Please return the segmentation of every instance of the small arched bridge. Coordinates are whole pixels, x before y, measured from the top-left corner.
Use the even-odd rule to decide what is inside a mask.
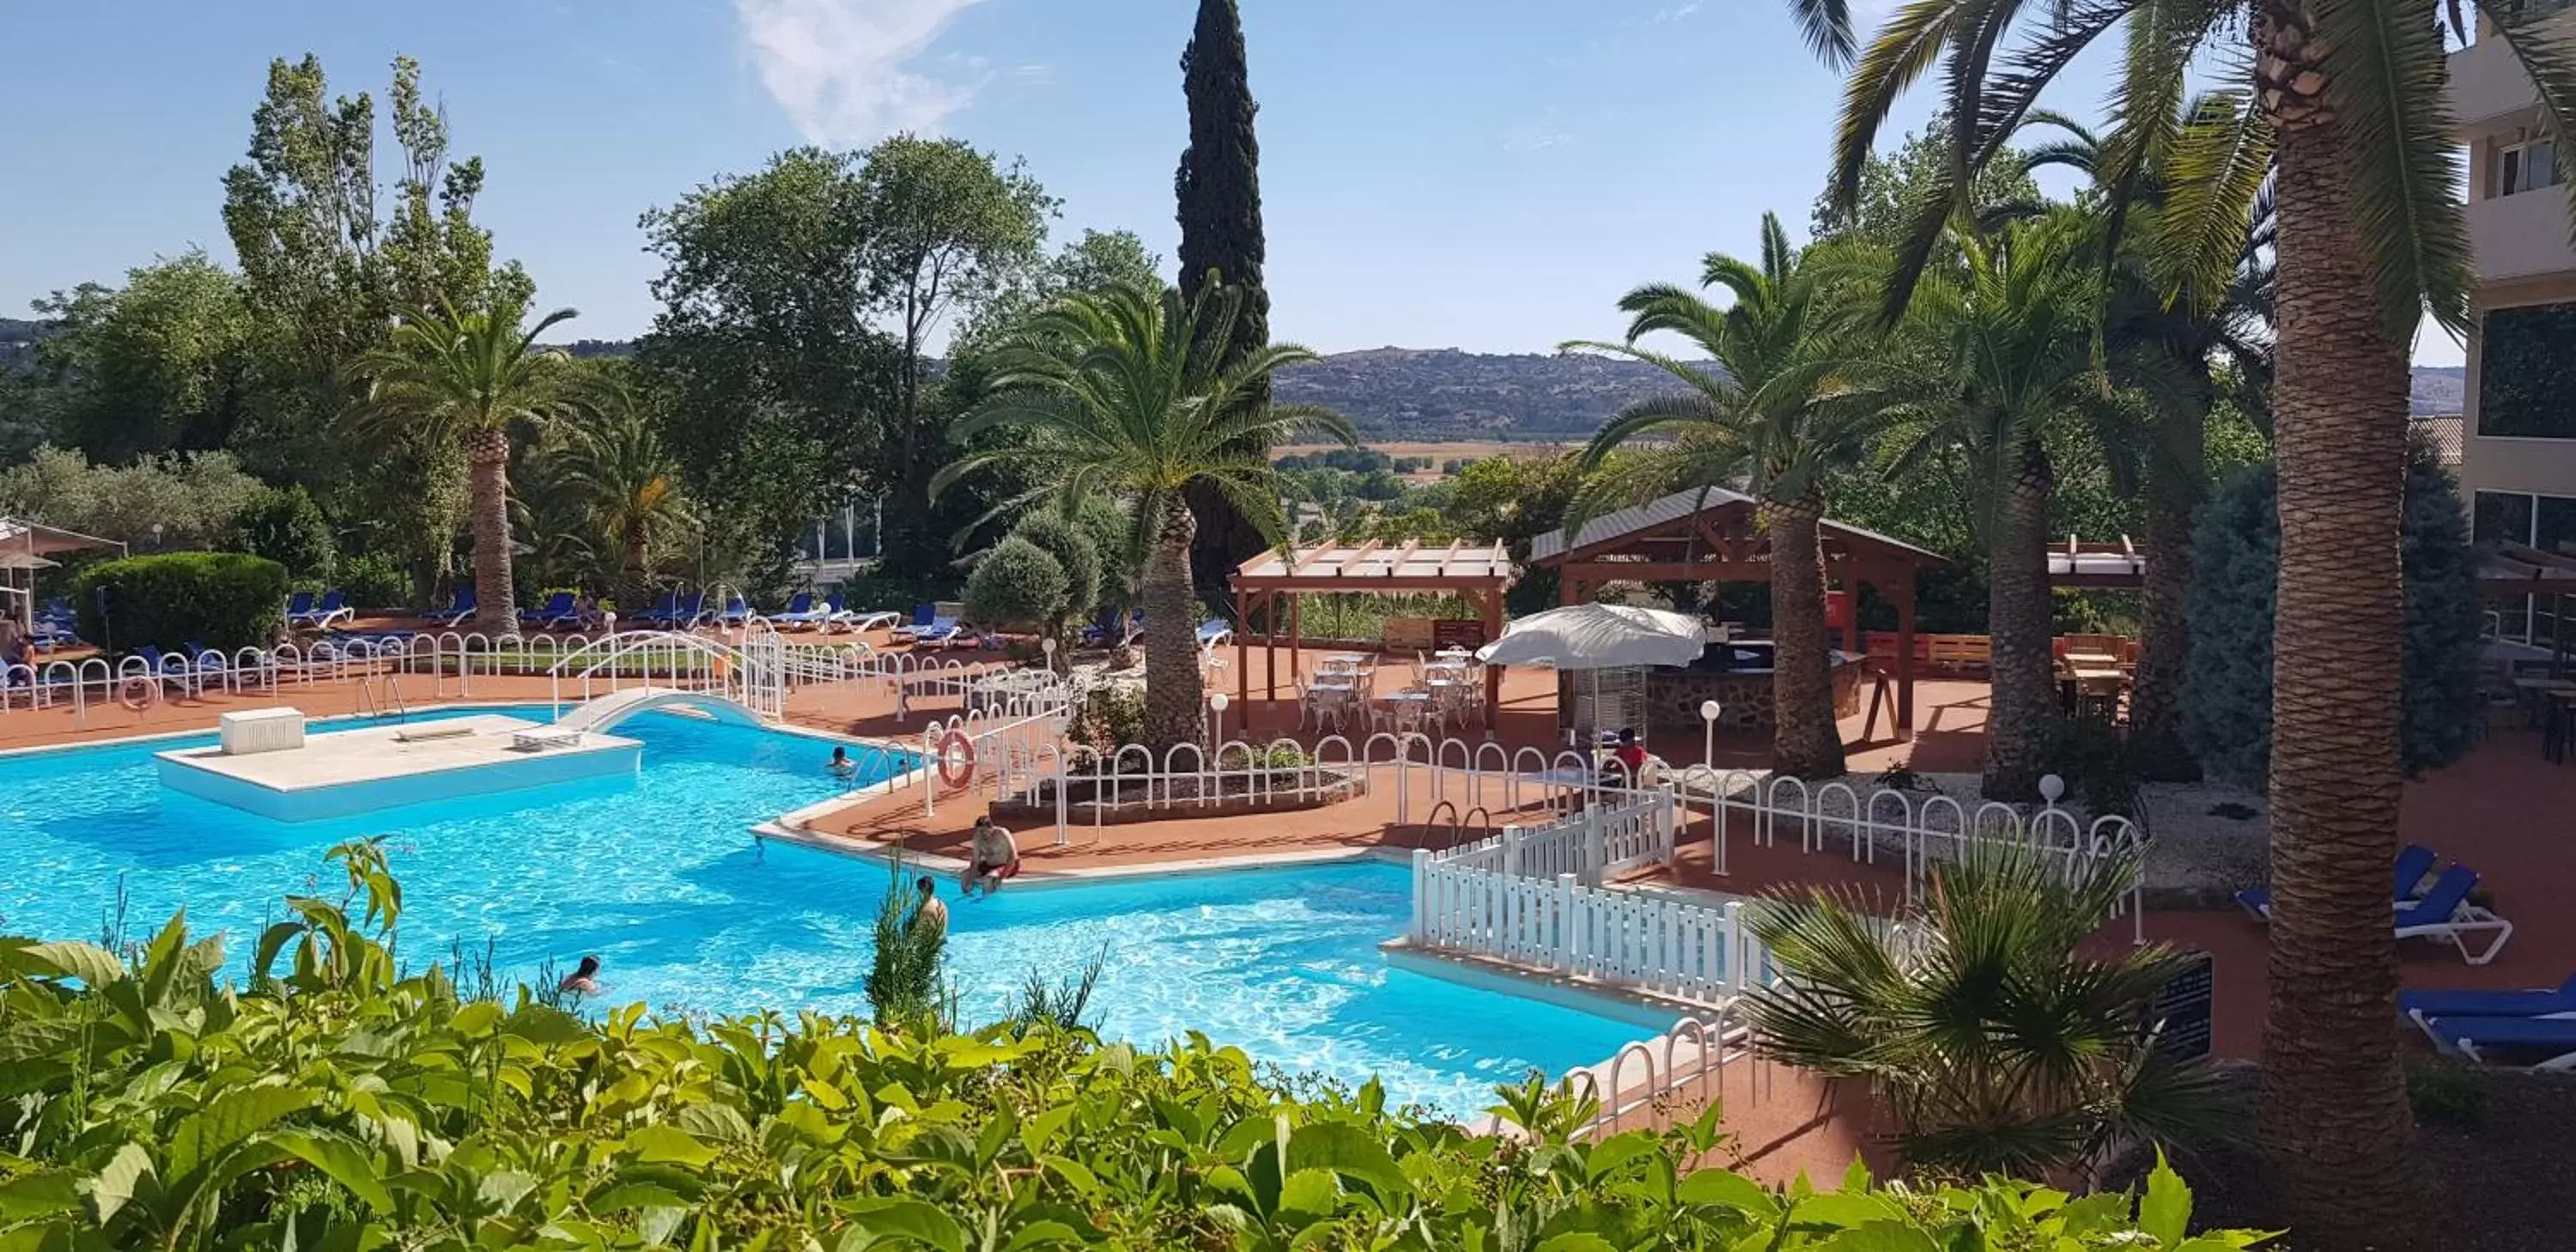
[[[639,687],[613,691],[559,714],[552,727],[564,731],[603,732],[640,713],[660,709],[690,712],[727,724],[758,727],[765,723],[752,709],[733,699],[716,693],[653,687]]]

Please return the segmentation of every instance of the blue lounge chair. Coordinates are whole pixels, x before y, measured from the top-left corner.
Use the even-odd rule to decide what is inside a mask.
[[[1202,623],[1196,633],[1196,642],[1203,649],[1210,648],[1231,638],[1233,633],[1230,624],[1223,619],[1210,619]]]
[[[2576,1019],[2557,1017],[2477,1017],[2448,1016],[2432,1018],[2426,1028],[2446,1050],[2482,1063],[2490,1061],[2489,1051],[2509,1051],[2537,1057],[2531,1068],[2558,1071],[2576,1069]]]
[[[476,590],[470,585],[457,589],[447,606],[422,611],[419,615],[423,619],[451,629],[473,617],[477,611],[478,599]]]
[[[2395,937],[2435,939],[2451,943],[2470,965],[2488,964],[2511,937],[2514,924],[2467,900],[2479,877],[2474,870],[2456,863],[2448,867],[2422,898],[2398,903],[2395,909]],[[2467,940],[2474,935],[2492,935],[2483,948],[2473,953]]]
[[[705,592],[699,591],[679,600],[675,606],[670,624],[671,628],[684,630],[694,628],[706,617],[705,603],[706,597]]]
[[[2415,897],[2425,875],[2432,869],[2437,858],[2435,853],[2422,845],[2410,843],[2402,849],[2395,860],[2392,877],[2392,902],[2405,902]],[[2250,888],[2236,892],[2235,899],[2258,920],[2269,921],[2272,894],[2268,888]]]
[[[739,626],[747,624],[755,614],[742,596],[735,595],[730,597],[721,609],[712,615],[712,620],[715,624],[729,626]]]
[[[809,591],[801,591],[794,594],[783,610],[768,615],[767,620],[775,625],[800,627],[829,625],[831,610],[816,608],[813,594]]]
[[[342,621],[355,618],[354,610],[346,604],[344,591],[333,589],[325,592],[318,603],[312,603],[304,593],[298,593],[299,598],[305,599],[307,607],[299,613],[291,600],[288,617],[291,626],[313,629],[326,629]]]
[[[523,610],[520,615],[522,623],[546,629],[557,629],[567,625],[578,625],[581,616],[574,593],[567,591],[553,592],[544,606],[531,610]]]
[[[176,683],[184,693],[193,694],[196,688],[196,672],[187,660],[181,656],[164,653],[154,645],[144,644],[132,654],[145,662],[148,676],[167,684]]]
[[[2399,1009],[2411,1022],[2431,1034],[2430,1021],[2444,1017],[2539,1017],[2576,1018],[2576,975],[2571,975],[2557,988],[2502,990],[2410,990],[2399,993]],[[2433,1038],[2438,1047],[2443,1041],[2437,1036]]]
[[[651,607],[635,613],[630,620],[635,624],[646,625],[666,625],[674,621],[678,611],[678,599],[676,591],[665,591]]]
[[[946,646],[956,641],[962,632],[959,624],[952,619],[939,616],[934,605],[925,603],[916,605],[911,623],[897,628],[896,632],[898,639],[907,639],[917,646],[928,645]]]
[[[291,594],[285,613],[287,623],[291,626],[300,624],[312,615],[314,609],[315,595],[309,591],[296,591]]]

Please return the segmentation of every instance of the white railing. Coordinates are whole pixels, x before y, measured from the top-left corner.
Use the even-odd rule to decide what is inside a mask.
[[[1766,977],[1769,959],[1743,920],[1741,903],[1706,904],[1671,893],[1585,886],[1572,871],[1546,878],[1517,876],[1467,863],[1445,861],[1424,849],[1413,856],[1414,902],[1408,941],[1427,949],[1463,953],[1703,1004],[1718,1004]]]
[[[1630,1130],[1657,1131],[1672,1123],[1677,1112],[1686,1121],[1697,1110],[1717,1104],[1724,1095],[1727,1070],[1760,1063],[1750,1049],[1750,1031],[1735,1001],[1729,999],[1679,1021],[1655,1038],[1627,1043],[1606,1061],[1566,1074],[1576,1094],[1599,1101],[1597,1110],[1579,1131],[1581,1138],[1598,1138]],[[1745,1083],[1744,1097],[1757,1100],[1763,1095],[1762,1083]]]
[[[1876,864],[1882,851],[1901,859],[1907,900],[1917,900],[1934,864],[1963,859],[1973,845],[2006,844],[2032,848],[2057,862],[2070,881],[2092,874],[2116,854],[2145,846],[2144,832],[2128,817],[2111,813],[2086,821],[2051,802],[2026,815],[2013,805],[1986,800],[1971,807],[1949,796],[1879,788],[1866,796],[1838,781],[1813,787],[1793,777],[1695,769],[1681,777],[1687,802],[1705,799],[1714,815],[1714,871],[1725,875],[1727,839],[1740,813],[1755,846],[1775,846],[1783,836],[1795,835],[1802,851],[1812,854],[1844,846],[1853,862]],[[2116,914],[2130,916],[2135,940],[2144,943],[2142,859]]]

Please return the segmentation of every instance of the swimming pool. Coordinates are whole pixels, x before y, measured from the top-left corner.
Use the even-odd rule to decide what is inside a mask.
[[[189,740],[68,749],[0,759],[0,932],[94,939],[124,885],[128,937],[142,937],[180,906],[196,931],[227,930],[236,970],[284,895],[328,884],[323,850],[353,836],[385,835],[406,895],[400,955],[413,968],[488,943],[503,970],[528,978],[543,961],[602,955],[609,1002],[718,1013],[766,1008],[862,1014],[874,907],[889,878],[883,865],[750,838],[748,826],[848,789],[822,769],[826,741],[650,713],[618,728],[646,745],[640,773],[288,825],[161,788],[151,755]],[[1104,1034],[1152,1045],[1195,1029],[1264,1061],[1355,1082],[1379,1074],[1392,1098],[1470,1114],[1488,1105],[1492,1083],[1599,1062],[1649,1027],[1389,968],[1376,947],[1405,926],[1410,878],[1404,867],[1371,861],[1007,890],[989,901],[961,901],[943,884],[953,917],[949,965],[968,1022],[991,1020],[1013,1006],[1029,973],[1071,975],[1105,949],[1109,960],[1092,1008]]]

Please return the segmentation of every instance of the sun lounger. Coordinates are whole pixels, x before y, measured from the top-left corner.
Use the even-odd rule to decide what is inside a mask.
[[[896,628],[895,635],[898,640],[908,640],[917,646],[929,645],[946,646],[958,640],[962,632],[958,622],[938,615],[935,606],[925,603],[916,606],[911,623]]]
[[[2420,899],[2398,904],[2395,911],[2395,937],[2435,939],[2451,943],[2469,964],[2482,965],[2492,961],[2512,935],[2514,924],[2467,900],[2468,894],[2478,881],[2476,872],[2456,863],[2444,871],[2433,887]],[[2473,952],[2469,943],[2471,936],[2492,935],[2482,948]]]
[[[881,628],[900,628],[906,619],[901,613],[881,610],[858,610],[845,607],[842,597],[836,592],[826,601],[830,612],[829,621],[834,628],[844,628],[859,633]]]
[[[1211,648],[1231,638],[1233,633],[1230,624],[1222,619],[1210,619],[1202,623],[1196,633],[1196,643],[1203,649]]]
[[[2401,1014],[2430,1037],[2437,1048],[2448,1045],[2432,1028],[2432,1021],[2439,1018],[2502,1018],[2509,1017],[2576,1018],[2576,975],[2572,975],[2556,988],[2505,990],[2468,990],[2450,989],[2401,991],[2398,1002]]]
[[[574,592],[560,591],[553,593],[542,607],[521,611],[521,623],[545,629],[556,629],[569,625],[578,625],[581,617]]]
[[[477,592],[469,586],[460,589],[452,596],[449,604],[442,608],[423,610],[418,616],[427,621],[452,629],[474,616],[477,610]]]
[[[2437,858],[2432,850],[2419,844],[2409,844],[2400,851],[2394,863],[2392,878],[2392,902],[2409,900],[2415,897],[2424,877],[2433,867]],[[2250,888],[2236,892],[2235,899],[2258,920],[2269,921],[2271,896],[2270,888]]]
[[[2484,1063],[2492,1063],[2491,1052],[2506,1051],[2538,1056],[2531,1068],[2558,1071],[2576,1069],[2576,1019],[2555,1017],[2474,1017],[2446,1016],[2430,1019],[2428,1030],[2445,1050]]]
[[[287,616],[288,625],[295,627],[314,629],[325,629],[341,621],[355,618],[354,610],[346,605],[344,592],[335,589],[325,592],[318,604],[313,600],[310,593],[298,592],[291,598]]]
[[[767,616],[767,620],[774,625],[795,627],[828,625],[832,610],[816,607],[812,593],[801,591],[794,594],[784,609]]]
[[[750,622],[754,615],[748,603],[741,596],[733,596],[711,617],[714,623],[726,626],[741,626]]]

